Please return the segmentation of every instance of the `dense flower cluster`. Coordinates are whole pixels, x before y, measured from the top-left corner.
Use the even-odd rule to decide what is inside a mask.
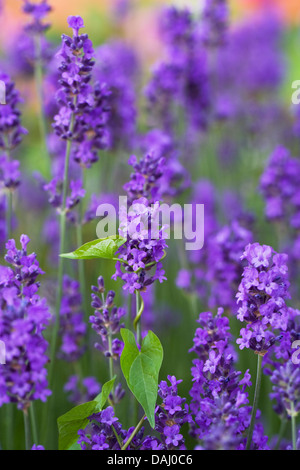
[[[109,102],[110,111],[107,122],[109,137],[109,149],[125,148],[129,148],[134,144],[136,137],[136,116],[137,118],[135,84],[137,82],[138,70],[138,66],[137,59],[133,50],[121,42],[112,42],[114,43],[102,45],[95,50],[95,57],[96,63],[94,69],[94,74],[97,80],[101,83],[106,83],[110,91]]]
[[[295,350],[295,345],[299,346],[300,332],[300,314],[299,310],[289,307],[288,312],[287,329],[281,332],[282,338],[280,342],[275,344],[271,350],[264,357],[264,370],[265,374],[270,376],[270,380],[273,385],[270,397],[273,401],[274,405],[274,411],[284,420],[289,419],[294,415],[295,417],[299,413],[300,407],[299,382],[300,378],[299,359],[299,351]]]
[[[156,437],[149,435],[144,437],[144,426],[139,430],[128,445],[127,450],[133,450],[137,449],[146,450],[168,450],[185,449],[184,443],[184,439],[180,431],[182,425],[190,420],[189,410],[187,405],[184,404],[185,400],[178,395],[177,384],[181,382],[177,380],[175,376],[167,376],[171,384],[169,387],[166,381],[161,382],[159,388],[159,395],[163,400],[161,405],[156,407],[155,424],[155,429],[158,433],[160,437]],[[83,450],[119,450],[124,445],[134,431],[134,427],[129,428],[128,431],[124,430],[117,417],[115,417],[113,407],[109,406],[102,411],[89,417],[90,423],[85,430],[78,430],[79,438],[78,442]]]
[[[243,449],[245,445],[245,433],[250,423],[250,415],[251,409],[248,405],[248,393],[246,389],[251,386],[249,370],[247,370],[241,379],[241,371],[235,370],[234,365],[236,354],[231,342],[231,336],[228,318],[223,313],[223,309],[219,309],[214,317],[211,312],[200,313],[198,321],[200,326],[196,330],[193,347],[191,351],[197,353],[197,359],[193,360],[192,374],[194,383],[190,393],[192,398],[191,410],[194,421],[191,427],[191,433],[202,443],[200,448],[213,450],[222,449],[232,450],[237,449]],[[254,448],[262,449],[266,447],[267,438],[263,436],[263,430],[259,422],[257,423],[253,443]]]
[[[271,155],[260,181],[260,187],[266,202],[266,207],[265,212],[268,219],[278,221],[283,220],[295,229],[300,229],[300,207],[298,197],[300,178],[300,163],[298,159],[292,157],[290,151],[286,148],[282,147],[278,147]]]
[[[26,26],[26,30],[32,33],[39,34],[44,33],[50,26],[50,24],[42,22],[52,10],[51,4],[49,5],[47,0],[42,0],[38,3],[35,3],[28,0],[23,0],[23,12],[29,16],[31,16],[31,22]]]
[[[78,360],[84,352],[85,347],[83,343],[86,331],[86,325],[84,321],[84,316],[81,307],[82,301],[80,291],[80,286],[79,282],[65,275],[63,281],[63,296],[60,311],[60,331],[61,343],[59,355],[60,358],[68,362],[73,362]]]
[[[38,296],[39,283],[36,278],[43,273],[40,268],[35,253],[27,254],[29,239],[25,234],[20,237],[21,249],[17,249],[14,239],[9,240],[6,245],[7,253],[4,260],[11,266],[1,266],[0,275],[0,338],[4,343],[6,348],[6,365],[0,365],[0,405],[11,402],[17,403],[18,408],[26,410],[32,400],[39,400],[46,401],[51,392],[48,388],[46,366],[48,359],[46,355],[48,344],[43,336],[43,332],[49,323],[50,319],[50,313],[45,300]]]
[[[280,248],[288,253],[289,257],[288,261],[289,269],[292,275],[297,275],[299,258],[300,230],[300,204],[299,200],[300,168],[300,163],[298,159],[292,157],[290,151],[284,147],[277,147],[271,155],[267,163],[260,180],[260,189],[263,195],[265,202],[265,214],[268,220],[276,224],[276,228],[280,239]]]
[[[189,294],[194,295],[205,300],[210,308],[215,308],[221,305],[230,312],[236,312],[236,301],[235,297],[242,273],[242,268],[240,260],[246,245],[253,240],[252,227],[252,215],[246,211],[237,195],[230,193],[223,193],[221,202],[217,200],[214,186],[208,180],[201,180],[195,184],[190,204],[195,208],[197,204],[204,204],[204,247],[199,250],[194,250],[189,253],[189,264],[178,271],[176,282],[177,286]],[[219,213],[220,209],[226,213],[226,223],[220,221]]]
[[[4,150],[8,154],[22,141],[23,135],[27,133],[21,124],[21,113],[18,105],[22,102],[19,92],[16,90],[14,82],[10,79],[8,75],[1,73],[0,75],[0,79],[5,85],[5,98],[6,104],[0,106],[0,149]]]
[[[66,205],[65,209],[67,217],[70,222],[75,223],[78,221],[78,214],[73,210],[80,202],[84,198],[86,191],[82,186],[82,182],[80,178],[79,180],[71,180],[69,186],[69,193],[66,199]],[[48,201],[58,212],[63,210],[63,193],[62,180],[56,177],[49,182],[44,184],[43,185],[43,189],[48,195]]]
[[[21,178],[21,174],[19,170],[20,164],[19,160],[10,160],[5,154],[0,157],[0,184],[2,187],[2,189],[8,189],[12,191],[18,187],[20,183]]]
[[[101,386],[98,382],[95,377],[86,377],[81,380],[77,375],[73,375],[69,377],[69,378],[64,387],[64,391],[68,394],[69,401],[76,405],[90,401],[92,401],[101,391]]]
[[[164,272],[161,261],[165,254],[165,250],[167,246],[164,236],[164,227],[160,226],[157,219],[159,212],[159,203],[150,206],[147,199],[141,198],[133,202],[129,210],[123,205],[120,210],[120,223],[119,234],[128,241],[120,247],[118,251],[118,257],[121,261],[116,262],[116,272],[112,278],[116,280],[118,276],[123,280],[124,284],[123,288],[128,289],[131,294],[136,290],[143,290],[157,280],[162,283],[165,279]],[[123,264],[125,273],[120,269]]]
[[[275,401],[274,409],[281,417],[285,419],[294,415],[297,416],[300,411],[300,377],[299,364],[294,364],[291,359],[289,361],[280,365],[275,369],[270,377],[271,383],[273,384],[272,391],[269,397]]]
[[[210,46],[216,46],[224,43],[227,36],[228,25],[229,17],[229,12],[228,5],[226,0],[206,0],[202,15],[203,22],[201,30],[201,34],[203,38],[204,42]]]
[[[214,235],[210,237],[207,243],[207,271],[206,278],[207,282],[210,287],[209,300],[209,307],[214,308],[220,305],[228,309],[232,312],[236,311],[236,305],[235,296],[240,280],[242,272],[240,257],[243,252],[245,246],[251,242],[253,237],[251,232],[242,226],[237,221],[233,221],[230,226],[224,226]]]
[[[68,22],[73,31],[73,38],[66,35],[62,36],[63,43],[58,55],[61,62],[59,68],[61,75],[59,82],[61,86],[56,95],[57,101],[60,107],[58,114],[54,117],[54,122],[53,126],[57,135],[65,140],[71,140],[74,144],[72,150],[72,156],[82,167],[90,167],[92,163],[98,160],[98,151],[108,146],[108,138],[106,124],[109,110],[108,103],[109,91],[105,84],[96,83],[93,87],[90,83],[92,77],[94,49],[91,41],[86,34],[79,34],[79,30],[85,26],[81,17],[69,17]]]
[[[289,310],[285,302],[289,297],[289,284],[287,272],[287,255],[283,254],[278,254],[269,246],[256,243],[247,245],[241,260],[247,260],[247,266],[245,266],[242,279],[237,296],[238,307],[239,305],[237,316],[239,320],[247,323],[246,327],[241,329],[241,338],[237,339],[240,349],[246,348],[250,348],[258,354],[264,355],[274,343],[283,337],[275,331],[281,332],[287,329],[289,318]]]
[[[183,435],[180,432],[183,424],[192,421],[189,411],[189,407],[185,402],[187,401],[178,395],[178,384],[182,382],[182,380],[177,380],[175,376],[168,376],[169,386],[166,381],[160,381],[158,395],[162,398],[162,403],[156,410],[155,430],[159,432],[160,436],[160,442],[152,438],[144,442],[144,448],[151,450],[157,449],[166,450],[176,450],[174,449],[184,450],[185,448]]]
[[[103,277],[101,275],[98,279],[98,286],[92,286],[93,293],[92,294],[92,308],[94,308],[94,315],[90,316],[90,321],[93,329],[94,329],[101,339],[101,343],[96,343],[95,346],[98,350],[102,351],[105,357],[116,359],[122,354],[123,344],[118,338],[113,338],[120,330],[124,325],[120,322],[126,313],[125,309],[114,305],[115,291],[108,291],[105,295],[105,290]]]
[[[138,160],[134,155],[130,157],[128,164],[132,166],[134,170],[131,176],[131,180],[123,186],[127,193],[129,201],[128,202],[132,204],[134,200],[137,200],[142,197],[152,202],[153,201],[160,199],[158,194],[159,188],[158,181],[161,179],[165,169],[165,160],[160,154],[156,154],[153,152]]]
[[[161,128],[171,133],[175,133],[178,116],[176,109],[180,108],[185,116],[186,126],[202,130],[207,127],[210,108],[210,88],[207,55],[201,39],[197,33],[198,25],[197,20],[193,19],[191,12],[187,10],[179,10],[171,7],[163,12],[162,24],[163,36],[166,40],[168,55],[166,60],[157,64],[154,68],[152,77],[145,90],[152,116],[156,123],[158,122]]]
[[[266,15],[262,15],[250,20],[246,20],[228,31],[224,45],[217,50],[217,58],[214,62],[213,68],[214,84],[214,114],[217,119],[228,120],[230,128],[234,122],[245,135],[251,133],[259,138],[258,145],[265,142],[264,134],[268,134],[268,145],[272,139],[275,132],[282,135],[282,124],[283,114],[282,107],[274,98],[274,94],[281,84],[284,76],[284,62],[281,50],[282,32],[281,22],[277,16],[270,12]],[[247,61],[243,60],[245,51],[247,49]],[[253,100],[253,95],[259,96],[259,100]],[[239,145],[238,139],[234,139],[235,145]],[[226,138],[232,140],[227,134]],[[239,70],[238,75],[235,70]]]

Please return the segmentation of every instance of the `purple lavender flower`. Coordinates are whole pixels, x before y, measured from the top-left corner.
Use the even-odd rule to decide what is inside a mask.
[[[175,376],[167,376],[171,384],[169,387],[166,382],[162,381],[159,388],[159,394],[163,401],[161,405],[156,407],[155,425],[155,429],[159,434],[159,438],[150,435],[144,436],[144,427],[141,428],[128,445],[127,450],[133,450],[137,449],[146,450],[170,450],[179,449],[184,450],[185,448],[183,435],[180,432],[182,425],[190,420],[189,410],[183,399],[177,395],[177,384],[181,382],[176,380]],[[83,430],[78,430],[79,437],[78,442],[83,450],[120,450],[120,441],[124,446],[134,430],[134,427],[129,428],[127,432],[115,416],[113,407],[109,406],[102,411],[89,417],[90,424]],[[176,410],[167,406],[173,401],[177,401]]]
[[[60,312],[60,336],[62,340],[59,353],[60,358],[68,362],[76,362],[83,354],[85,349],[84,342],[86,331],[86,325],[83,318],[84,316],[81,310],[81,298],[79,282],[70,278],[69,276],[65,275],[63,279],[63,294]]]
[[[115,434],[116,432],[121,441],[126,437],[127,433],[122,428],[122,426],[114,415],[114,409],[110,406],[100,412],[89,417],[90,423],[85,430],[78,430],[79,437],[78,442],[83,450],[121,450]]]
[[[125,309],[114,306],[115,291],[109,291],[105,294],[104,279],[100,275],[97,281],[98,286],[92,286],[93,293],[91,294],[92,300],[91,305],[94,310],[94,315],[90,316],[90,322],[94,331],[95,331],[100,339],[100,342],[95,342],[95,348],[103,353],[105,357],[109,359],[111,376],[113,372],[113,362],[119,359],[123,350],[124,345],[123,342],[116,337],[122,327],[124,327],[122,320],[126,313]],[[118,384],[111,395],[111,401],[116,404],[124,397],[124,391],[120,384]]]
[[[20,185],[21,175],[19,169],[21,163],[17,160],[13,160],[9,159],[5,154],[0,157],[0,181],[2,186],[8,190],[13,191]]]
[[[65,209],[68,221],[74,224],[78,222],[78,214],[74,211],[75,207],[79,205],[80,201],[84,198],[86,191],[83,189],[81,180],[70,180],[69,194],[66,199],[66,207]],[[62,207],[63,200],[62,196],[63,188],[63,181],[57,177],[55,177],[49,182],[43,185],[43,190],[48,193],[48,200],[51,205],[59,212],[64,209]]]
[[[161,405],[157,407],[155,417],[155,429],[160,435],[160,440],[163,447],[162,448],[169,450],[179,449],[181,450],[185,449],[184,439],[180,431],[184,423],[191,422],[191,418],[188,405],[185,402],[186,400],[178,395],[178,389],[177,385],[183,380],[177,380],[175,376],[169,376],[168,377],[170,384],[169,386],[166,381],[162,381],[159,385],[158,395],[162,398],[163,401]]]
[[[142,290],[158,279],[161,284],[165,279],[164,272],[161,261],[167,247],[164,235],[164,227],[152,225],[155,220],[159,210],[159,203],[154,204],[154,206],[150,207],[147,199],[141,198],[134,202],[127,213],[127,208],[122,207],[120,211],[120,222],[119,233],[128,239],[126,243],[119,249],[117,253],[120,260],[116,265],[116,271],[112,278],[116,280],[119,276],[124,282],[123,289],[128,289],[131,294],[138,290]],[[123,264],[125,272],[120,269]]]
[[[170,48],[185,48],[192,44],[193,38],[193,29],[194,31],[193,17],[191,11],[186,8],[184,9],[178,9],[175,7],[168,7],[163,10],[160,20],[160,32],[163,39]]]
[[[226,118],[239,123],[240,129],[260,135],[260,142],[268,129],[268,146],[277,126],[278,114],[282,116],[277,100],[273,96],[282,82],[284,74],[284,61],[281,47],[282,31],[282,26],[277,16],[270,12],[266,15],[261,15],[242,22],[227,32],[225,44],[220,48],[216,50],[216,58],[212,64],[214,80],[214,90],[215,116],[222,119]],[[247,49],[247,59],[245,60],[244,53]],[[278,134],[281,130],[276,133],[276,142],[278,142]],[[238,67],[239,71],[238,78],[235,71]],[[259,102],[255,97],[260,96]],[[208,3],[218,3],[213,1]]]
[[[41,445],[37,445],[35,444],[33,445],[31,450],[39,451],[44,450],[46,449]]]
[[[48,388],[46,366],[48,359],[46,352],[49,345],[43,336],[43,332],[48,325],[51,316],[45,300],[38,296],[39,283],[36,279],[42,273],[34,253],[27,255],[27,246],[29,239],[25,234],[20,237],[21,249],[17,249],[14,240],[9,240],[6,245],[7,252],[5,259],[10,266],[1,267],[0,295],[1,299],[0,308],[1,312],[0,319],[0,337],[6,347],[6,364],[0,367],[0,381],[1,385],[0,406],[9,402],[17,403],[18,408],[25,410],[29,407],[31,401],[40,399],[46,401],[51,392]]]
[[[245,347],[253,350],[258,354],[263,355],[273,346],[275,342],[281,339],[280,332],[287,330],[289,315],[289,311],[285,301],[289,298],[289,283],[287,273],[287,255],[283,254],[277,254],[270,246],[254,243],[247,246],[241,258],[247,260],[248,264],[245,266],[242,279],[237,296],[238,308],[237,318],[247,323],[246,327],[241,329],[241,337],[237,341],[241,350]]]
[[[297,202],[297,195],[299,188],[300,176],[300,163],[298,159],[292,158],[289,150],[283,147],[277,147],[270,157],[260,181],[260,187],[266,202],[266,215],[269,220],[284,220],[296,228],[298,228],[297,221],[299,217],[298,213],[299,209]]]
[[[234,312],[236,311],[236,303],[235,296],[240,280],[242,273],[242,267],[240,263],[240,258],[246,245],[252,241],[252,233],[241,226],[238,222],[234,221],[230,226],[225,226],[217,233],[209,238],[207,245],[207,272],[206,279],[208,283],[210,291],[209,300],[209,306],[214,308],[221,304],[226,308]]]
[[[208,58],[202,41],[197,33],[198,22],[188,10],[178,10],[173,7],[169,9],[164,9],[161,21],[163,32],[163,37],[167,47],[167,58],[154,67],[152,77],[146,88],[145,93],[149,103],[149,115],[162,129],[174,136],[179,133],[176,127],[179,118],[185,119],[187,135],[189,129],[206,130],[210,119],[211,97],[209,78]]]
[[[8,154],[17,146],[21,143],[24,134],[28,133],[21,125],[21,113],[19,109],[19,105],[22,101],[19,92],[15,88],[14,82],[5,74],[1,73],[0,78],[5,84],[6,90],[6,104],[0,106],[0,149],[2,149]]]
[[[94,53],[92,42],[86,34],[79,34],[79,30],[85,26],[81,17],[68,17],[68,24],[73,30],[73,38],[65,35],[62,36],[63,44],[57,56],[62,60],[59,68],[61,75],[59,82],[61,86],[56,95],[57,102],[60,107],[59,111],[54,118],[53,126],[57,135],[64,140],[73,140],[72,155],[75,161],[83,167],[90,167],[98,158],[98,151],[108,146],[108,137],[106,125],[109,110],[107,101],[110,94],[105,84],[90,85],[94,63],[93,59]]]
[[[109,106],[110,110],[107,122],[109,137],[109,149],[130,148],[135,143],[137,130],[136,125],[137,116],[136,89],[139,69],[138,62],[133,50],[121,42],[114,41],[101,46],[95,50],[95,59],[94,76],[100,83],[105,82],[109,89],[110,94],[109,99]]]
[[[52,8],[47,2],[47,0],[41,0],[40,3],[35,3],[28,0],[23,0],[23,12],[26,14],[31,16],[31,22],[26,26],[26,30],[32,33],[37,34],[41,34],[45,32],[51,26],[47,23],[43,22],[44,18],[51,12]]]
[[[213,46],[219,46],[220,44],[224,44],[228,27],[228,23],[229,11],[228,7],[227,0],[206,0],[204,8],[202,14],[202,22],[201,35],[206,45]]]
[[[209,312],[200,313],[198,321],[200,326],[196,330],[192,351],[197,354],[197,358],[193,360],[192,374],[193,378],[193,385],[190,393],[192,400],[190,407],[193,418],[190,433],[204,444],[202,448],[215,450],[220,448],[229,450],[245,448],[244,431],[249,427],[250,421],[251,407],[248,406],[248,393],[246,389],[251,385],[249,370],[247,370],[241,379],[241,371],[235,370],[234,363],[237,357],[232,344],[228,318],[224,316],[223,309],[219,309],[216,316]],[[261,439],[260,424],[256,423],[256,427],[258,439],[254,441],[254,448],[265,448],[266,442]]]
[[[91,304],[94,309],[94,315],[90,316],[90,320],[92,327],[101,338],[101,344],[96,342],[95,346],[98,350],[102,351],[106,357],[112,357],[115,359],[120,356],[123,348],[121,343],[116,337],[110,345],[109,338],[119,333],[120,330],[124,325],[120,322],[126,313],[124,309],[116,307],[114,304],[115,291],[108,291],[106,295],[105,294],[104,282],[101,275],[98,279],[98,286],[92,286],[93,293],[91,294],[92,300]]]
[[[277,363],[275,368],[270,376],[270,380],[273,385],[272,390],[269,397],[274,400],[274,411],[284,419],[289,418],[293,415],[297,416],[300,410],[300,375],[299,364],[294,364],[291,359],[287,362],[282,364]]]
[[[64,386],[64,390],[68,395],[69,401],[76,405],[90,401],[94,400],[94,399],[101,391],[101,386],[98,382],[96,378],[91,376],[85,378],[81,380],[77,375],[71,375]]]

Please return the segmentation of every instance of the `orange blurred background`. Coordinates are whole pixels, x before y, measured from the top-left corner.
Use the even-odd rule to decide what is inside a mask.
[[[72,15],[83,15],[86,27],[86,31],[96,45],[113,36],[122,37],[134,45],[137,51],[148,62],[155,60],[161,46],[157,36],[157,28],[156,13],[159,6],[168,5],[188,6],[196,9],[202,6],[205,0],[129,0],[132,7],[129,12],[122,20],[117,21],[113,11],[119,0],[47,0],[53,9],[49,17],[52,27],[48,34],[59,43],[61,32],[68,33],[67,16]],[[255,12],[268,8],[277,9],[281,18],[291,24],[300,24],[300,0],[229,0],[232,20],[236,21]],[[0,16],[1,25],[0,32],[1,49],[5,49],[6,44],[13,42],[16,34],[28,20],[21,10],[23,0],[2,0],[3,10]]]
[[[52,22],[59,27],[64,25],[67,17],[71,14],[75,15],[98,11],[103,13],[112,12],[115,5],[117,4],[118,0],[48,0],[53,7]],[[292,22],[300,22],[300,0],[228,0],[235,18],[240,17],[267,7],[277,8],[284,20]],[[204,0],[131,0],[132,8],[136,12],[147,9],[148,11],[160,5],[164,5],[173,4],[195,8],[204,3]],[[23,17],[21,10],[22,0],[3,0],[5,15],[5,20],[11,23],[12,21],[17,22]],[[4,26],[6,22],[1,22]]]

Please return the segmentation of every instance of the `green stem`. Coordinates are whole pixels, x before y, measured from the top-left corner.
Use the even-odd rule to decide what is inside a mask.
[[[59,257],[57,284],[57,292],[55,308],[55,316],[51,339],[50,360],[49,373],[48,378],[49,386],[52,390],[54,384],[53,383],[54,368],[58,335],[60,322],[60,313],[63,290],[64,259],[65,258]],[[62,205],[60,215],[60,253],[65,253],[66,224],[66,203],[69,178],[69,166],[71,150],[71,141],[68,139],[66,148],[64,174],[63,184]],[[44,409],[43,422],[43,429],[45,434],[49,429],[49,425],[46,424],[46,420],[49,420],[49,403],[52,403],[54,394],[54,389],[52,395],[48,400]],[[70,130],[72,132],[74,125],[75,116],[73,114],[71,119]]]
[[[38,436],[36,420],[35,412],[34,407],[34,402],[32,402],[30,408],[30,414],[31,426],[34,443],[34,444],[38,445]]]
[[[138,432],[142,426],[145,418],[145,415],[144,415],[139,422],[126,442],[122,447],[121,450],[126,450],[127,448],[130,444],[134,437]]]
[[[259,396],[261,384],[262,372],[262,356],[258,354],[257,369],[256,381],[254,399],[252,410],[251,419],[248,435],[246,447],[246,450],[250,450],[255,422],[258,405]]]
[[[12,191],[8,190],[7,197],[6,217],[6,238],[9,239],[11,238],[12,234],[12,223],[13,203],[13,196]]]
[[[84,261],[82,260],[78,260],[78,274],[80,286],[80,290],[82,299],[82,305],[84,312],[84,317],[86,322],[88,323],[89,319],[89,313],[87,303],[86,286]],[[80,221],[78,222],[76,229],[76,242],[78,247],[82,246],[83,242],[82,231],[82,225]],[[89,333],[89,329],[87,333],[88,335]]]
[[[114,425],[112,425],[112,429],[117,440],[119,445],[120,449],[122,449],[123,444],[120,438],[120,437],[117,432],[115,428],[114,429]]]
[[[64,258],[59,257],[58,276],[58,287],[56,300],[55,315],[55,321],[52,333],[51,350],[50,358],[49,383],[50,388],[52,383],[56,349],[60,320],[60,312],[62,297],[62,290],[64,267]],[[71,149],[71,141],[68,140],[66,149],[65,164],[64,172],[63,189],[62,206],[60,216],[60,254],[65,252],[66,219],[66,204],[69,175],[69,165]],[[71,129],[73,129],[74,115],[73,115],[71,123]]]
[[[109,379],[112,380],[114,376],[114,367],[113,362],[112,345],[112,334],[109,327],[108,337],[109,353],[110,353],[109,362]]]
[[[24,425],[25,443],[25,448],[26,450],[30,450],[31,449],[30,440],[30,429],[28,411],[26,410],[23,411]]]
[[[6,200],[6,210],[5,214],[6,224],[6,239],[10,239],[12,235],[12,225],[13,205],[13,193],[9,188],[7,193]],[[6,149],[6,154],[9,161],[11,157],[11,151],[9,141],[7,136],[4,136],[5,147]]]
[[[194,292],[188,294],[188,298],[190,307],[190,310],[192,315],[192,319],[193,319],[197,318],[198,314],[197,298],[197,294]]]
[[[286,429],[287,421],[286,419],[282,419],[281,422],[278,437],[277,442],[275,448],[275,450],[278,450],[284,434]]]
[[[134,328],[136,332],[136,340],[138,345],[141,345],[141,323],[140,321],[141,317],[144,307],[144,303],[140,293],[137,289],[136,292],[136,316],[134,320]],[[139,403],[135,398],[134,405],[134,421],[135,423],[138,419],[139,411]],[[142,301],[141,306],[140,304],[140,300]]]
[[[47,174],[50,175],[51,173],[51,162],[50,157],[47,146],[47,127],[45,114],[44,109],[43,83],[43,74],[42,55],[41,36],[37,35],[35,38],[35,53],[36,57],[34,70],[35,78],[36,90],[39,108],[39,114],[38,119],[40,135],[41,140],[42,144],[42,148],[47,158]]]
[[[13,450],[14,436],[13,428],[14,416],[14,404],[10,403],[9,402],[6,406],[6,415],[7,439],[7,450]]]
[[[297,450],[297,437],[296,422],[296,418],[297,414],[295,411],[294,404],[295,403],[291,402],[291,422],[292,438],[293,450]]]

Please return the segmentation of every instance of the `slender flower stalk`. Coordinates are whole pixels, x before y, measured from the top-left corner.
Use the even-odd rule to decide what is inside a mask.
[[[35,38],[35,44],[36,58],[34,66],[34,74],[35,78],[36,90],[38,102],[39,114],[38,119],[41,143],[42,150],[45,157],[46,163],[46,175],[49,176],[51,172],[51,163],[50,156],[47,145],[48,134],[47,127],[47,121],[44,108],[43,78],[42,50],[41,41],[41,36],[37,35]]]
[[[37,424],[35,411],[34,407],[34,403],[31,403],[31,405],[29,409],[31,425],[32,435],[34,442],[38,442],[38,437]]]
[[[121,449],[122,450],[126,450],[127,448],[130,444],[137,433],[138,433],[142,426],[144,422],[146,416],[144,415],[141,419],[137,425],[134,429],[132,433]]]
[[[276,444],[274,448],[276,450],[278,450],[280,446],[281,442],[285,432],[287,424],[287,420],[285,419],[281,419],[280,427]]]
[[[59,328],[60,318],[60,313],[62,297],[62,291],[64,268],[64,260],[61,256],[59,259],[58,274],[58,282],[55,312],[55,320],[54,327],[52,332],[51,349],[51,359],[49,373],[49,380],[50,384],[52,384],[54,369],[55,359],[55,355],[57,344],[57,340]],[[71,141],[68,141],[66,148],[65,164],[63,186],[63,193],[62,208],[60,214],[60,253],[65,253],[66,222],[66,204],[68,184],[69,180],[68,176],[69,172],[69,166],[71,147]],[[74,116],[71,120],[70,132],[71,132],[74,124]]]
[[[295,411],[294,404],[295,403],[291,402],[291,424],[292,436],[292,440],[293,450],[297,450],[297,435],[296,420],[297,414]]]
[[[23,410],[24,427],[25,443],[25,448],[26,450],[30,450],[31,446],[30,441],[31,443],[30,428],[30,424],[29,419],[28,410]]]
[[[13,204],[13,195],[11,191],[9,189],[7,196],[6,218],[6,230],[7,238],[10,239],[12,235],[12,224]]]
[[[262,362],[263,356],[259,354],[258,353],[257,370],[254,399],[251,416],[251,418],[247,439],[246,450],[250,450],[252,441],[252,439],[254,428],[258,407],[259,397],[261,387],[262,369]]]
[[[46,174],[49,178],[51,171],[51,164],[50,157],[47,146],[47,124],[44,106],[44,94],[43,90],[44,74],[44,64],[50,57],[46,51],[44,53],[44,48],[47,50],[49,46],[45,38],[46,31],[50,28],[50,24],[44,21],[53,8],[47,3],[47,0],[42,0],[38,3],[34,3],[29,0],[23,0],[23,12],[31,19],[25,27],[25,32],[29,40],[32,41],[33,55],[33,63],[36,92],[38,107],[38,122],[40,134],[42,153],[45,160]]]

